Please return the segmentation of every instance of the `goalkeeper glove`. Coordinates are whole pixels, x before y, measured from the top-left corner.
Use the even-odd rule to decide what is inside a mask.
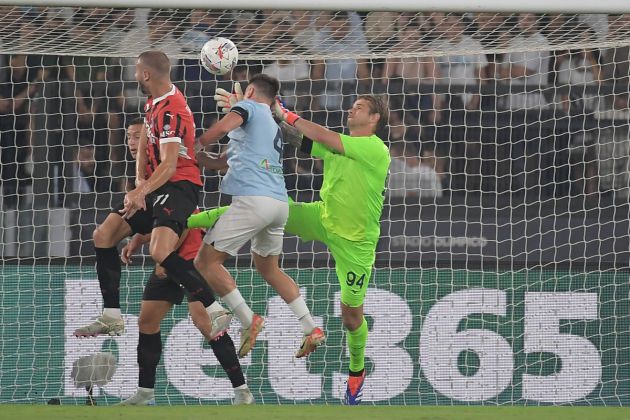
[[[294,127],[296,121],[300,118],[296,113],[292,112],[285,108],[279,97],[277,95],[273,110],[276,117]]]
[[[221,88],[217,88],[215,92],[214,98],[217,102],[217,106],[220,108],[223,113],[228,113],[232,107],[238,102],[242,100],[244,96],[239,82],[234,83],[234,93],[231,93]]]
[[[286,142],[298,149],[300,149],[302,142],[303,138],[303,134],[299,130],[285,122],[286,121],[281,121],[279,125],[280,126],[283,138]]]

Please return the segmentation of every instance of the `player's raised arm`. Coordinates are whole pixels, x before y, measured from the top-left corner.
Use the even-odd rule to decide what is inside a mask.
[[[121,260],[124,264],[128,264],[132,262],[132,257],[136,250],[140,248],[144,243],[149,243],[151,238],[151,234],[140,234],[138,233],[133,236],[127,244],[123,246],[120,256]]]
[[[146,147],[146,143],[141,141],[138,149],[139,151],[136,163],[136,188],[128,192],[124,200],[124,207],[120,212],[124,218],[129,218],[140,208],[145,209],[145,199],[147,195],[164,185],[174,174],[176,170],[179,150],[179,142],[162,143],[159,148],[160,151],[161,162],[150,177],[143,182],[141,177],[142,167],[146,169],[146,154],[141,151]]]
[[[176,170],[180,143],[178,142],[171,142],[167,143],[162,143],[159,148],[160,152],[161,161],[154,173],[149,177],[143,187],[143,192],[147,194],[152,192],[166,183],[174,174]]]
[[[306,120],[285,108],[282,104],[279,99],[277,99],[273,110],[276,116],[297,129],[305,136],[316,142],[320,143],[329,148],[342,154],[344,153],[344,148],[339,134],[311,121]]]
[[[203,133],[197,140],[203,147],[216,142],[227,135],[231,131],[241,126],[244,122],[242,115],[235,110],[232,110],[220,120]]]
[[[218,153],[206,152],[202,151],[196,154],[196,158],[199,166],[205,169],[218,171],[223,170],[228,168],[227,157],[226,153],[216,154]]]

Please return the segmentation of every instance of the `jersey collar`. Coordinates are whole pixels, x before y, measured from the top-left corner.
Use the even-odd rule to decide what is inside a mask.
[[[176,88],[174,84],[173,83],[171,90],[165,94],[153,100],[153,105],[154,105],[171,95],[175,94]]]

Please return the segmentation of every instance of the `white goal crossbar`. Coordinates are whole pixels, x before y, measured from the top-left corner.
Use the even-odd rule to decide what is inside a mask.
[[[229,4],[230,9],[257,10],[269,9],[280,10],[345,10],[390,11],[491,12],[522,12],[545,13],[560,13],[570,11],[574,13],[625,13],[630,12],[630,2],[626,0],[609,0],[601,1],[579,0],[557,0],[551,2],[547,0],[530,0],[526,2],[508,2],[496,0],[443,0],[439,1],[425,0],[403,0],[384,2],[380,0],[346,0],[342,2],[335,0],[321,0],[315,3],[307,1],[279,0],[270,1],[246,0],[232,0]],[[158,7],[167,8],[172,7],[174,3],[161,0],[88,0],[79,1],[75,0],[0,0],[0,5],[51,6],[110,7]],[[177,8],[223,9],[226,7],[226,3],[215,0],[181,0],[176,3]]]

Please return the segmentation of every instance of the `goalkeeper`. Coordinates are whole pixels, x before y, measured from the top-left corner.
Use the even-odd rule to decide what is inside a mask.
[[[326,244],[335,260],[336,272],[341,288],[341,302],[342,322],[347,331],[347,345],[350,353],[349,374],[344,402],[349,405],[360,404],[365,376],[364,357],[368,333],[368,327],[363,312],[363,303],[375,259],[376,246],[380,233],[380,217],[382,212],[386,179],[390,162],[389,150],[384,143],[375,133],[386,125],[388,112],[381,99],[371,95],[361,95],[354,103],[348,114],[348,126],[350,135],[339,134],[287,111],[278,100],[273,113],[285,123],[294,127],[305,137],[293,136],[297,141],[292,142],[303,151],[324,161],[324,174],[320,201],[309,203],[290,202],[288,219],[284,231],[298,236],[304,241],[318,240]],[[193,215],[188,220],[188,228],[211,227],[228,207],[223,207]],[[218,102],[225,112],[240,99],[237,95],[218,91]]]

